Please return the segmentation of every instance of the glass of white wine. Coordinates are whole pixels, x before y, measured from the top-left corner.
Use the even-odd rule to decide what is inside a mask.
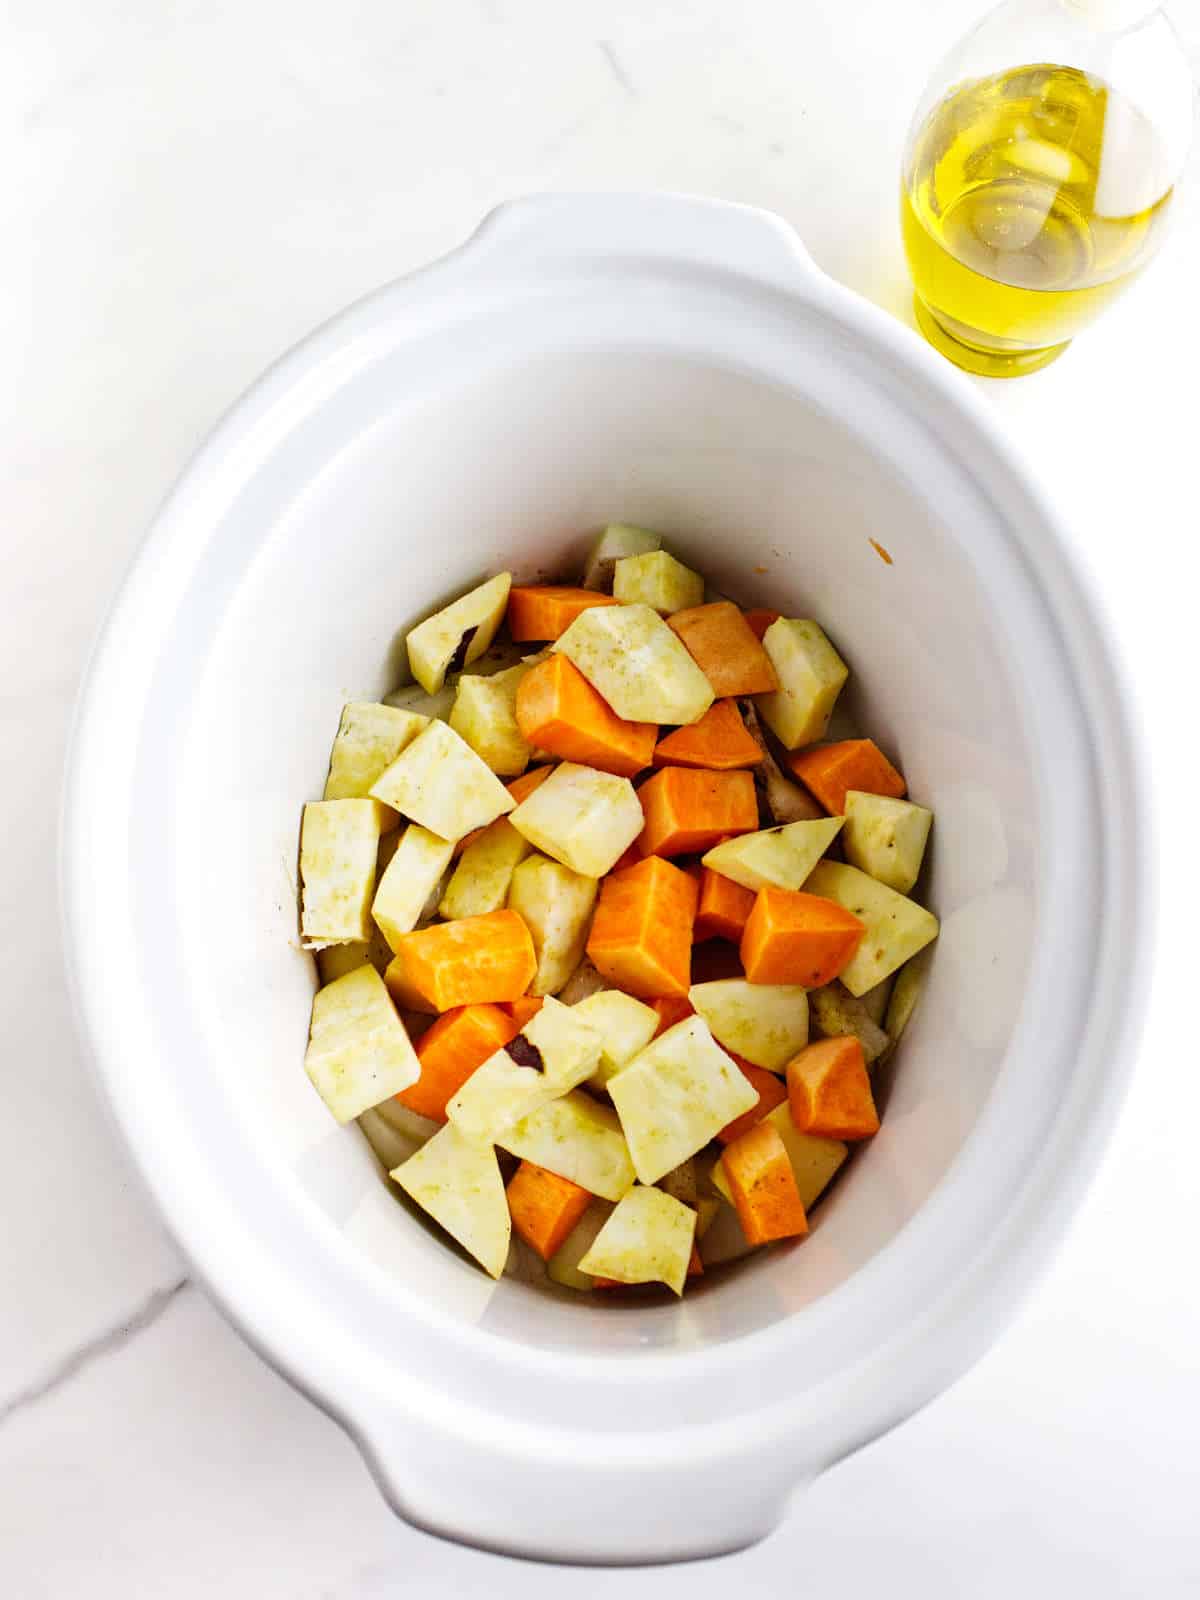
[[[1141,272],[1158,250],[1173,213],[1191,145],[1195,98],[1192,76],[1174,31],[1155,0],[1005,0],[940,65],[922,97],[908,139],[902,174],[902,226],[920,328],[933,346],[967,371],[992,376],[1019,376],[1049,364]]]

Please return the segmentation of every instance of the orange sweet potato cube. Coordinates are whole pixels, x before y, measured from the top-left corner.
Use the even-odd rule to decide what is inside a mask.
[[[772,1123],[761,1120],[726,1147],[722,1161],[742,1229],[749,1243],[756,1245],[790,1237],[799,1237],[808,1233],[808,1224],[790,1160],[780,1134]]]
[[[870,739],[856,739],[819,746],[797,752],[788,758],[791,770],[830,814],[844,814],[847,791],[856,790],[902,799],[907,792],[904,778]]]
[[[753,776],[747,771],[718,772],[680,767],[666,767],[644,783],[638,792],[645,818],[645,827],[637,842],[642,855],[674,856],[692,853],[702,853],[731,835],[754,831],[758,825],[758,810]]]
[[[677,611],[668,618],[668,624],[680,638],[709,681],[715,695],[724,698],[774,691],[780,687],[778,677],[763,647],[737,606],[727,600]]]
[[[437,1121],[446,1122],[446,1105],[478,1067],[498,1050],[507,1045],[519,1030],[520,1024],[497,1005],[487,1003],[457,1007],[446,1012],[435,1021],[416,1042],[415,1049],[421,1065],[420,1079],[395,1097],[403,1104],[418,1114]]]
[[[766,887],[759,890],[741,939],[740,952],[747,981],[760,984],[797,984],[812,989],[832,982],[851,959],[865,931],[863,923],[836,902],[803,892]]]
[[[861,1043],[854,1035],[819,1040],[798,1053],[788,1064],[786,1074],[792,1120],[801,1132],[848,1141],[867,1138],[877,1132],[880,1125]]]
[[[613,985],[639,998],[650,1000],[664,996],[686,997],[689,988],[692,936],[698,893],[697,885],[690,876],[658,857],[649,857],[632,867],[611,874],[603,881],[586,951],[595,968]]]

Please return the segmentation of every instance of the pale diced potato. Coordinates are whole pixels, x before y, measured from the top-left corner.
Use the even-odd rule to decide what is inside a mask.
[[[625,993],[611,989],[598,992],[574,1005],[573,1011],[598,1033],[601,1041],[601,1055],[591,1082],[598,1087],[602,1087],[649,1044],[657,1029],[659,1018],[653,1008]]]
[[[420,1064],[383,981],[373,966],[363,965],[319,990],[314,998],[305,1066],[309,1078],[338,1122],[346,1123],[383,1100],[409,1087],[420,1076]]]
[[[883,1027],[885,1015],[894,984],[894,977],[889,977],[868,991],[861,998],[861,1002],[868,1017],[878,1026]]]
[[[660,1189],[638,1185],[622,1198],[580,1263],[580,1271],[628,1284],[663,1282],[678,1295],[682,1295],[695,1234],[696,1212]]]
[[[537,849],[584,876],[599,879],[607,873],[642,830],[645,822],[641,804],[630,780],[570,762],[562,762],[549,777],[512,812],[510,821]]]
[[[376,861],[385,809],[371,798],[359,798],[311,802],[303,808],[300,857],[302,944],[317,951],[331,944],[368,941],[372,932],[370,905],[375,881]]]
[[[640,1182],[651,1185],[700,1150],[722,1127],[757,1103],[757,1093],[715,1040],[702,1016],[691,1016],[661,1035],[609,1081],[608,1089],[622,1125]]]
[[[575,1006],[580,1002],[608,988],[608,982],[585,956],[575,968],[567,982],[558,992],[558,997],[563,1004]]]
[[[681,725],[696,722],[712,704],[714,696],[708,680],[674,632],[652,608],[641,604],[593,607],[579,614],[554,644],[590,682],[618,716],[633,721]]]
[[[348,943],[328,946],[315,952],[315,956],[319,979],[322,985],[329,984],[348,973],[369,963],[369,945],[362,940]]]
[[[579,1271],[579,1263],[586,1254],[613,1210],[612,1203],[594,1198],[575,1227],[556,1253],[546,1264],[546,1272],[550,1279],[561,1286],[580,1291],[590,1291],[594,1285],[591,1276]]]
[[[838,1140],[802,1133],[795,1128],[788,1101],[784,1101],[762,1120],[773,1124],[779,1133],[792,1166],[802,1204],[807,1212],[812,1207],[847,1157],[849,1146]],[[733,1198],[723,1166],[723,1159],[718,1159],[711,1174],[713,1184],[729,1204],[733,1204]]]
[[[548,995],[539,1010],[522,1029],[522,1036],[542,1057],[544,1074],[554,1083],[570,1090],[583,1081],[596,1069],[603,1049],[603,1040],[593,1021],[577,1008],[567,1006]]]
[[[442,917],[448,920],[490,913],[506,906],[515,868],[529,855],[532,847],[526,839],[514,829],[507,817],[501,817],[491,824],[464,849],[446,888],[439,907]]]
[[[844,819],[839,816],[796,822],[780,827],[737,836],[717,845],[704,855],[702,864],[745,888],[756,891],[767,886],[799,891],[842,827]]]
[[[446,1108],[448,1119],[467,1140],[489,1146],[500,1142],[505,1132],[524,1117],[561,1093],[542,1072],[514,1061],[505,1049],[501,1049],[476,1069],[449,1101]]]
[[[488,649],[505,615],[511,583],[511,573],[505,572],[489,580],[418,625],[407,636],[407,651],[413,676],[428,694],[436,694],[443,685],[446,673],[456,655],[465,636],[470,635],[463,660],[463,666],[471,665]]]
[[[781,1074],[789,1061],[808,1041],[809,1018],[807,992],[799,985],[759,985],[735,977],[693,985],[688,994],[692,1005],[708,1025],[719,1044],[753,1064]]]
[[[814,1031],[824,1037],[854,1036],[859,1039],[867,1065],[879,1059],[887,1048],[890,1036],[868,1016],[864,1001],[853,996],[838,981],[808,992],[810,1017]]]
[[[378,779],[372,791],[374,797],[452,843],[512,810],[514,802],[502,783],[452,728],[441,722],[431,722]]]
[[[648,605],[663,616],[700,605],[704,602],[704,581],[701,575],[689,569],[664,550],[619,558],[615,565],[612,595],[621,603]]]
[[[511,1237],[511,1223],[504,1184],[494,1149],[468,1142],[451,1123],[446,1125],[409,1159],[390,1173],[391,1178],[481,1264],[490,1275],[498,1279],[506,1265]]]
[[[518,1041],[497,1052],[474,1072],[447,1104],[447,1116],[465,1136],[478,1142],[499,1143],[509,1127],[550,1100],[579,1086],[593,1074],[601,1055],[601,1041],[597,1032],[572,1009],[549,997],[521,1031],[524,1051]]]
[[[597,878],[577,873],[570,868],[541,854],[528,855],[513,871],[508,898],[508,908],[517,912],[530,930],[539,967],[528,991],[534,996],[554,994],[563,989],[582,960],[599,888]]]
[[[584,1091],[576,1090],[548,1102],[507,1130],[499,1142],[512,1155],[539,1165],[603,1198],[616,1202],[632,1187],[635,1175],[628,1146],[616,1114]]]
[[[838,695],[850,673],[817,622],[780,618],[767,629],[762,642],[780,681],[780,689],[754,697],[761,715],[789,751],[823,738]]]
[[[919,875],[933,818],[932,812],[909,801],[851,789],[846,795],[843,846],[847,861],[899,893],[906,895],[912,889]]]
[[[532,751],[520,732],[515,711],[517,690],[529,667],[519,664],[490,677],[467,675],[460,676],[449,724],[495,774],[510,778],[523,774],[529,762]]]
[[[810,876],[804,891],[834,900],[864,923],[865,931],[855,953],[839,975],[841,983],[855,996],[863,995],[936,938],[940,925],[931,913],[855,867],[831,861],[822,861]]]
[[[344,706],[338,731],[332,749],[323,799],[365,798],[381,774],[428,724],[428,717],[386,705],[367,702],[351,702]]]
[[[612,593],[615,565],[619,559],[660,549],[662,542],[660,535],[629,525],[611,523],[595,542],[589,554],[584,573],[583,586],[589,590]]]
[[[689,1158],[663,1176],[658,1185],[667,1193],[682,1203],[696,1207],[699,1200],[699,1183],[695,1158]]]
[[[378,884],[372,906],[373,918],[392,950],[397,949],[400,935],[412,931],[417,925],[429,896],[440,884],[453,853],[453,846],[441,837],[413,822],[403,832],[398,847]]]
[[[888,1055],[894,1050],[912,1018],[926,983],[932,954],[928,948],[902,965],[897,973],[887,1008],[885,1025],[891,1041]]]

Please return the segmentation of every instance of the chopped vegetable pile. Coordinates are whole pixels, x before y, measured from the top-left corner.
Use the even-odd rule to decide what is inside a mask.
[[[657,1282],[678,1293],[709,1264],[809,1232],[811,1209],[847,1157],[848,1145],[879,1130],[871,1070],[892,1053],[915,1007],[938,922],[910,896],[921,870],[933,814],[908,800],[904,777],[869,738],[826,739],[848,668],[818,623],[706,597],[706,583],[645,530],[613,524],[595,543],[580,585],[516,585],[502,572],[418,625],[406,640],[415,685],[378,704],[347,704],[334,742],[324,798],[304,806],[300,851],[302,941],[319,962],[306,1072],[339,1123],[357,1119],[397,1185],[493,1277],[540,1262],[552,1283],[586,1292]]]

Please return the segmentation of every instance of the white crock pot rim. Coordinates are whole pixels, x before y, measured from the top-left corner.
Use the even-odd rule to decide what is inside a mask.
[[[285,1332],[239,1276],[236,1250],[217,1260],[189,1196],[179,1194],[135,1103],[119,1098],[110,1031],[103,1016],[111,989],[113,955],[89,937],[86,818],[89,785],[102,776],[79,735],[104,712],[106,672],[112,657],[128,647],[135,581],[170,535],[170,511],[186,482],[236,447],[245,413],[309,374],[399,295],[406,300],[525,230],[557,238],[563,258],[586,258],[589,221],[607,209],[656,207],[672,220],[663,237],[686,236],[688,219],[739,219],[738,245],[714,263],[814,302],[945,400],[957,426],[969,429],[1028,500],[1047,545],[1024,552],[1043,575],[1053,561],[1059,602],[1071,610],[1097,673],[1093,698],[1101,700],[1119,767],[1108,775],[1123,800],[1135,845],[1107,863],[1107,875],[1120,889],[1130,960],[1122,975],[1123,1009],[1113,1012],[1101,1071],[1092,1074],[1080,1104],[1064,1103],[1055,1132],[1002,1228],[989,1239],[971,1272],[946,1285],[945,1296],[879,1344],[865,1370],[843,1373],[824,1399],[807,1391],[805,1416],[826,1420],[817,1466],[828,1463],[907,1415],[978,1357],[1044,1265],[1092,1174],[1120,1104],[1149,965],[1153,856],[1140,735],[1099,600],[1059,515],[1033,483],[973,387],[890,318],[815,271],[790,227],[770,213],[682,196],[567,196],[533,197],[499,208],[462,249],[418,274],[375,292],[319,329],[262,377],[218,426],[168,499],[134,562],[101,633],[81,692],[64,796],[62,889],[69,969],[79,1015],[127,1144],[177,1239],[231,1319],[269,1360],[352,1430],[386,1482],[388,1474],[378,1421],[367,1416],[363,1388],[331,1380],[329,1366],[311,1346]],[[597,1471],[636,1461],[650,1471],[662,1462],[666,1442],[641,1435],[609,1435]],[[716,1458],[746,1451],[741,1419],[689,1431],[689,1442]],[[490,1436],[485,1447],[516,1462],[556,1447],[549,1429]],[[433,1424],[473,1448],[482,1448],[481,1413],[446,1402]],[[557,1444],[563,1460],[578,1463],[579,1434],[564,1431]],[[662,258],[687,264],[686,251],[679,244],[661,249]]]

